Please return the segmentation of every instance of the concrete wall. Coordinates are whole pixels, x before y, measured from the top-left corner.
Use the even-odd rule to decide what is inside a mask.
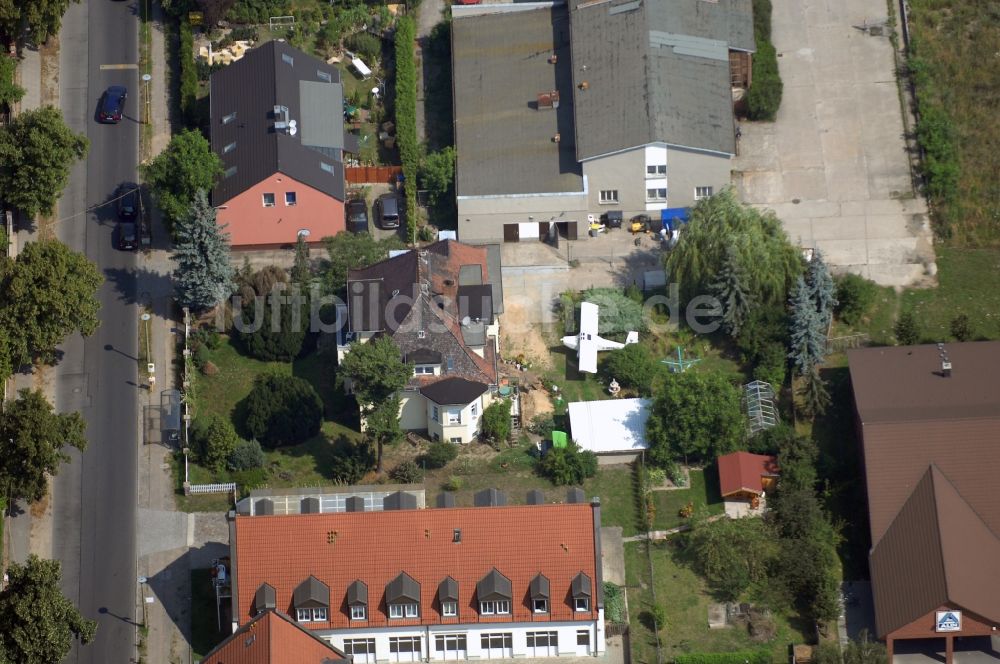
[[[598,214],[605,210],[623,210],[626,218],[645,211],[645,151],[642,146],[628,151],[583,162],[583,169],[589,185],[588,208],[592,213]],[[600,203],[600,190],[618,190],[618,203]]]
[[[427,429],[427,417],[426,400],[417,390],[404,390],[399,393],[401,403],[399,420],[401,429],[405,431],[418,430],[423,430]]]
[[[729,156],[703,153],[670,146],[668,150],[668,207],[688,207],[694,204],[695,187],[711,186],[716,194],[731,183],[731,160]]]
[[[588,203],[586,193],[582,191],[577,193],[484,197],[458,197],[458,239],[463,242],[474,243],[503,242],[503,224],[529,222],[529,216],[534,217],[534,221],[579,221],[584,234]]]

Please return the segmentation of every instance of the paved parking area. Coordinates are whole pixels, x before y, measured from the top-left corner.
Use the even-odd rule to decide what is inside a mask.
[[[776,123],[743,123],[739,154],[734,163],[736,189],[747,203],[773,209],[782,220],[792,241],[804,247],[821,247],[830,265],[864,275],[884,285],[900,286],[932,283],[936,268],[926,202],[914,192],[894,69],[893,50],[886,27],[879,36],[863,28],[867,25],[884,26],[886,6],[862,0],[774,0],[773,7],[773,38],[785,91]]]
[[[944,638],[930,639],[895,640],[894,648],[893,664],[942,664],[946,662]],[[1000,657],[997,648],[996,638],[987,637],[967,637],[954,639],[953,664],[996,664]]]

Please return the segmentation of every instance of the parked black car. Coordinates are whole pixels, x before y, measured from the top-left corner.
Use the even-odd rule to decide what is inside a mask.
[[[137,224],[133,222],[123,221],[118,223],[118,247],[120,250],[135,251],[138,247]]]
[[[125,101],[127,97],[127,89],[123,86],[111,86],[105,92],[101,100],[99,114],[99,121],[103,123],[117,124],[122,120]]]
[[[116,193],[118,214],[121,219],[126,220],[132,220],[137,217],[141,208],[139,187],[136,183],[126,183],[121,184]]]
[[[351,199],[346,204],[347,227],[351,232],[358,233],[369,233],[369,222],[367,202],[363,199]]]

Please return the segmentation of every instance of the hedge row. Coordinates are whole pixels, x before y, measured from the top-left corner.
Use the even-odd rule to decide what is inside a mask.
[[[198,70],[193,54],[193,36],[190,24],[182,18],[179,23],[179,49],[180,71],[180,109],[189,124],[193,122],[196,110],[198,87]]]
[[[926,182],[926,195],[935,203],[951,203],[957,194],[960,171],[954,140],[954,125],[948,112],[941,103],[933,99],[930,93],[933,84],[927,63],[918,56],[911,54],[909,67],[916,91],[917,118],[916,129],[916,137],[924,152],[923,169]]]
[[[414,44],[416,32],[415,22],[407,16],[398,20],[395,37],[396,77],[395,102],[396,130],[403,172],[407,219],[407,239],[414,237],[417,223],[416,205],[417,175],[419,160],[419,145],[417,140],[416,119],[416,73],[414,53]]]
[[[772,655],[768,650],[754,650],[720,653],[691,653],[679,655],[674,659],[674,664],[772,664]]]
[[[623,623],[627,622],[624,591],[622,587],[616,585],[610,582],[604,582],[603,588],[604,590],[605,612],[606,620],[613,623]]]
[[[751,85],[747,95],[748,116],[751,120],[774,121],[782,99],[783,87],[779,72],[776,52],[771,42],[771,0],[753,0],[754,28],[757,51],[753,56]]]

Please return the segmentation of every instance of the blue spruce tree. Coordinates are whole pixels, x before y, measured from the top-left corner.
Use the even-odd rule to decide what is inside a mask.
[[[819,317],[824,336],[832,321],[834,308],[838,305],[836,297],[836,287],[820,250],[816,249],[812,259],[809,263],[807,273],[807,281],[810,297],[813,301]]]
[[[215,210],[209,203],[205,192],[199,190],[185,215],[174,224],[175,248],[172,258],[178,263],[173,276],[178,303],[197,311],[203,311],[215,307],[231,294],[234,288],[233,280],[234,272],[230,260],[229,236],[217,223]]]
[[[791,310],[789,323],[790,331],[790,356],[799,374],[804,376],[810,373],[814,367],[823,362],[825,346],[825,328],[804,279],[800,275],[794,288],[789,302]]]

